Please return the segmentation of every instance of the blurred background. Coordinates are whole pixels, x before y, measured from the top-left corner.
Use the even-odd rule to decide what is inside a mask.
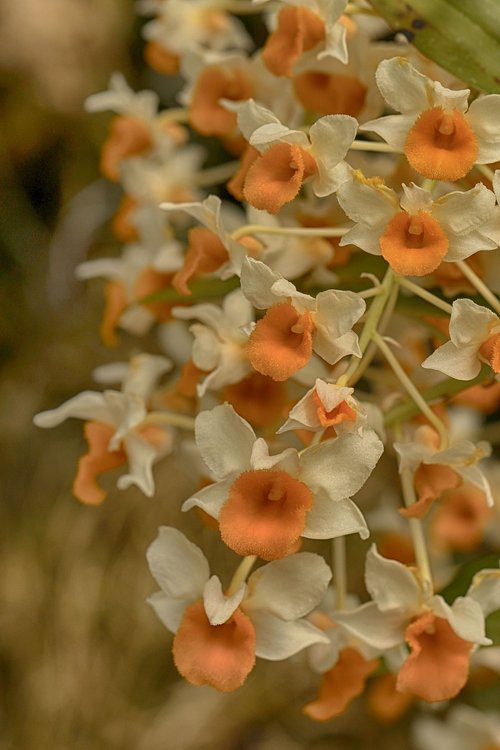
[[[162,83],[143,67],[140,24],[130,0],[0,0],[0,182],[3,194],[0,204],[0,317],[2,372],[0,383],[1,446],[0,559],[0,671],[1,675],[0,750],[115,750],[280,750],[408,747],[408,716],[386,727],[367,715],[362,698],[354,703],[343,718],[324,724],[314,724],[301,714],[301,706],[314,696],[318,681],[305,666],[303,654],[283,664],[259,663],[244,688],[229,696],[189,686],[177,677],[170,655],[171,637],[144,602],[155,587],[146,565],[145,552],[161,524],[174,524],[184,529],[212,558],[226,555],[214,534],[180,515],[180,503],[194,488],[175,457],[164,460],[155,472],[160,493],[151,501],[132,490],[116,493],[111,477],[109,499],[99,508],[83,507],[71,495],[71,482],[84,445],[80,422],[73,420],[46,432],[32,426],[33,415],[93,386],[90,371],[99,364],[129,357],[137,343],[124,339],[120,349],[110,352],[101,345],[97,331],[102,308],[102,291],[98,284],[86,286],[74,280],[74,267],[94,248],[119,252],[106,223],[119,201],[115,188],[99,177],[97,164],[109,117],[84,113],[83,102],[89,94],[105,89],[112,71],[121,70],[135,89]],[[354,543],[350,552],[350,570],[354,580],[362,558]]]

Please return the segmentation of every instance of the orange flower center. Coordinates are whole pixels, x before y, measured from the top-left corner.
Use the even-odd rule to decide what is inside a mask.
[[[492,369],[496,374],[500,374],[500,333],[496,333],[488,338],[480,347],[479,352],[490,365]]]
[[[412,167],[423,176],[432,179],[447,181],[455,181],[465,176],[474,165],[477,157],[478,147],[476,136],[465,118],[463,113],[458,110],[446,110],[439,106],[423,112],[418,118],[410,130],[405,143],[404,151]]]
[[[219,518],[219,522],[222,539],[228,546],[240,555],[257,555],[266,560],[280,559],[293,551],[305,526],[306,513],[312,508],[313,498],[310,488],[284,471],[262,469],[242,473],[231,486],[229,496],[222,508]]]
[[[126,453],[121,450],[109,452],[108,446],[115,429],[109,425],[98,422],[85,422],[84,427],[84,434],[89,447],[88,452],[80,458],[77,473],[73,485],[73,493],[83,504],[98,505],[103,502],[107,494],[97,483],[96,479],[98,475],[122,465],[126,460]]]
[[[275,424],[281,417],[286,404],[286,393],[284,384],[258,372],[254,372],[248,377],[238,383],[227,386],[223,392],[224,400],[228,401],[242,417],[256,427],[264,427]]]
[[[221,98],[237,101],[247,100],[253,96],[253,85],[244,71],[239,68],[213,66],[204,69],[197,81],[193,91],[189,116],[192,127],[205,136],[214,135],[222,136],[229,135],[235,130],[237,122],[236,114],[225,109],[218,103]]]
[[[173,643],[173,654],[174,662],[180,674],[190,683],[198,686],[209,685],[222,692],[229,692],[241,687],[255,663],[255,644],[256,640],[255,629],[249,617],[238,608],[224,624],[213,626],[209,621],[202,602],[198,601],[187,607]]]
[[[326,428],[327,427],[340,424],[346,421],[355,422],[357,418],[356,412],[349,406],[345,400],[336,406],[332,410],[327,411],[316,390],[313,391],[313,399],[316,405],[316,412],[321,425]]]
[[[317,164],[309,152],[295,144],[281,143],[273,145],[249,167],[244,183],[243,192],[245,199],[253,206],[273,214],[278,212],[284,204],[293,200],[298,194],[304,180],[317,172]]]
[[[407,518],[423,518],[426,514],[433,503],[445,490],[457,488],[462,481],[460,477],[450,466],[442,464],[427,464],[421,463],[417,469],[414,476],[414,484],[418,499],[409,507],[400,510],[401,515]]]
[[[103,174],[109,179],[115,181],[119,180],[119,165],[122,159],[143,153],[152,147],[151,135],[148,126],[137,118],[129,116],[119,116],[112,119],[109,136],[102,148],[100,167]]]
[[[147,64],[156,71],[163,75],[175,75],[179,70],[180,59],[178,54],[170,51],[163,46],[156,42],[151,40],[146,45],[144,51],[144,57]]]
[[[307,312],[300,314],[288,301],[269,308],[264,318],[259,321],[249,338],[247,346],[247,353],[252,366],[260,373],[268,376],[277,381],[284,381],[308,363],[312,353],[312,339],[314,331],[314,325],[311,314]]]
[[[447,493],[439,507],[436,511],[432,520],[432,533],[440,541],[445,543],[450,548],[462,551],[470,551],[476,548],[480,542],[486,525],[491,515],[491,510],[487,506],[484,493],[471,485],[465,485]]]
[[[403,275],[425,276],[435,270],[446,255],[448,250],[448,240],[439,223],[428,212],[420,211],[414,215],[410,215],[404,211],[399,211],[388,224],[380,239],[380,244],[382,255],[396,273]]]
[[[304,713],[312,719],[318,721],[325,721],[342,714],[353,699],[362,693],[368,676],[376,669],[379,663],[378,659],[367,660],[356,650],[352,648],[346,648],[341,651],[337,662],[334,667],[324,674],[322,682],[317,699],[304,707]]]
[[[215,233],[204,227],[195,227],[188,232],[189,245],[182,268],[175,274],[172,280],[172,284],[179,293],[185,295],[192,294],[187,285],[188,280],[201,274],[211,273],[219,268],[228,260],[228,253],[221,240]]]
[[[299,6],[283,8],[278,15],[278,21],[276,30],[270,34],[262,51],[262,60],[271,73],[278,76],[291,76],[294,64],[304,52],[311,49],[324,40],[325,36],[325,24],[317,14],[305,7]]]
[[[409,692],[429,702],[434,702],[451,699],[460,691],[467,681],[469,670],[469,656],[472,643],[461,638],[455,633],[446,619],[438,617],[433,612],[426,612],[415,619],[406,629],[405,638],[411,649],[411,653],[398,674],[397,689],[402,692]]]
[[[328,74],[317,71],[309,71],[296,76],[293,81],[294,89],[299,100],[305,108],[325,115],[332,114],[346,114],[354,117],[358,116],[364,107],[367,91],[366,86],[353,76]]]

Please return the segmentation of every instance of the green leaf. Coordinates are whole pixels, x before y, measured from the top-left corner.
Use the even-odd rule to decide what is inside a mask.
[[[194,282],[190,287],[192,294],[189,296],[181,294],[173,287],[169,287],[165,289],[138,300],[137,304],[148,304],[160,302],[172,302],[197,303],[201,300],[204,300],[223,297],[231,291],[239,287],[240,283],[239,278],[233,277],[227,280],[214,279],[202,281]]]
[[[450,605],[459,596],[465,596],[475,574],[484,569],[494,569],[499,567],[498,560],[498,554],[489,554],[489,555],[466,562],[460,567],[454,579],[443,589],[439,592]]]
[[[500,0],[408,0],[370,0],[373,7],[387,22],[392,29],[402,33],[426,56],[474,88],[490,93],[500,93]]]

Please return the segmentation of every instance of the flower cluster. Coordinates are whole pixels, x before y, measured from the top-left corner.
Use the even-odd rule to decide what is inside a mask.
[[[148,601],[173,638],[172,655],[177,669],[189,682],[226,692],[242,687],[257,657],[274,661],[305,651],[312,671],[322,675],[318,697],[304,707],[310,719],[325,720],[337,715],[370,684],[373,705],[383,718],[379,691],[388,690],[397,715],[417,698],[430,703],[452,700],[467,683],[475,658],[491,647],[484,620],[500,608],[500,571],[492,566],[463,584],[455,553],[497,552],[500,520],[495,510],[495,472],[500,471],[488,438],[498,443],[498,435],[484,419],[500,406],[500,308],[494,279],[500,264],[500,172],[488,167],[500,161],[500,94],[477,95],[437,68],[347,0],[239,0],[142,0],[147,62],[162,74],[183,78],[177,106],[162,110],[153,91],[133,92],[120,74],[113,75],[109,90],[89,97],[87,109],[114,111],[100,164],[103,174],[123,187],[122,203],[112,223],[122,254],[88,260],[77,268],[80,279],[105,278],[101,339],[111,347],[130,334],[134,353],[130,360],[97,369],[96,380],[121,390],[87,391],[34,418],[38,427],[54,427],[69,417],[83,419],[88,451],[79,461],[73,492],[81,502],[97,505],[106,497],[96,478],[127,463],[116,484],[120,490],[135,485],[146,495],[168,500],[168,486],[155,487],[154,465],[179,446],[196,485],[182,506],[193,524],[214,528],[237,570],[212,574],[205,554],[175,527],[162,527],[146,556],[160,589]],[[375,537],[366,553],[365,584],[370,599],[361,603],[347,591],[346,552],[351,534],[366,540]],[[419,747],[434,746],[474,716],[456,711],[447,730],[433,721],[416,725]],[[267,39],[258,50],[242,19],[249,13],[258,19]],[[499,736],[495,720],[478,727],[478,749]],[[146,336],[155,353],[136,354],[137,338]],[[214,141],[222,163],[203,167]],[[325,540],[330,540],[332,559],[325,560]]]

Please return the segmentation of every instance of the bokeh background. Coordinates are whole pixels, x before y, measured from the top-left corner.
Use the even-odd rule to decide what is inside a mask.
[[[133,87],[155,87],[167,102],[169,86],[143,67],[140,25],[130,0],[0,0],[0,181],[2,192],[0,203],[0,317],[2,372],[0,383],[1,451],[0,546],[0,749],[8,750],[282,750],[408,747],[408,716],[386,728],[367,714],[363,700],[356,701],[343,718],[315,725],[301,714],[301,706],[314,695],[317,681],[305,666],[303,654],[283,664],[259,663],[244,688],[229,696],[189,686],[177,677],[170,655],[171,637],[144,602],[155,587],[146,565],[145,551],[161,523],[183,527],[219,566],[234,565],[213,532],[180,515],[180,502],[194,489],[178,455],[163,461],[156,471],[159,493],[150,501],[135,491],[115,492],[111,477],[109,499],[99,508],[81,507],[71,494],[72,476],[84,446],[80,423],[72,420],[55,430],[41,431],[32,426],[32,415],[92,386],[91,370],[98,365],[127,357],[137,350],[137,341],[123,337],[119,349],[111,353],[101,345],[97,333],[103,295],[99,284],[86,286],[74,280],[74,267],[91,252],[119,252],[107,225],[120,196],[98,173],[99,148],[105,137],[107,115],[86,115],[82,104],[87,95],[106,88],[112,70],[122,70]],[[348,567],[353,581],[357,579],[362,559],[353,543]]]

